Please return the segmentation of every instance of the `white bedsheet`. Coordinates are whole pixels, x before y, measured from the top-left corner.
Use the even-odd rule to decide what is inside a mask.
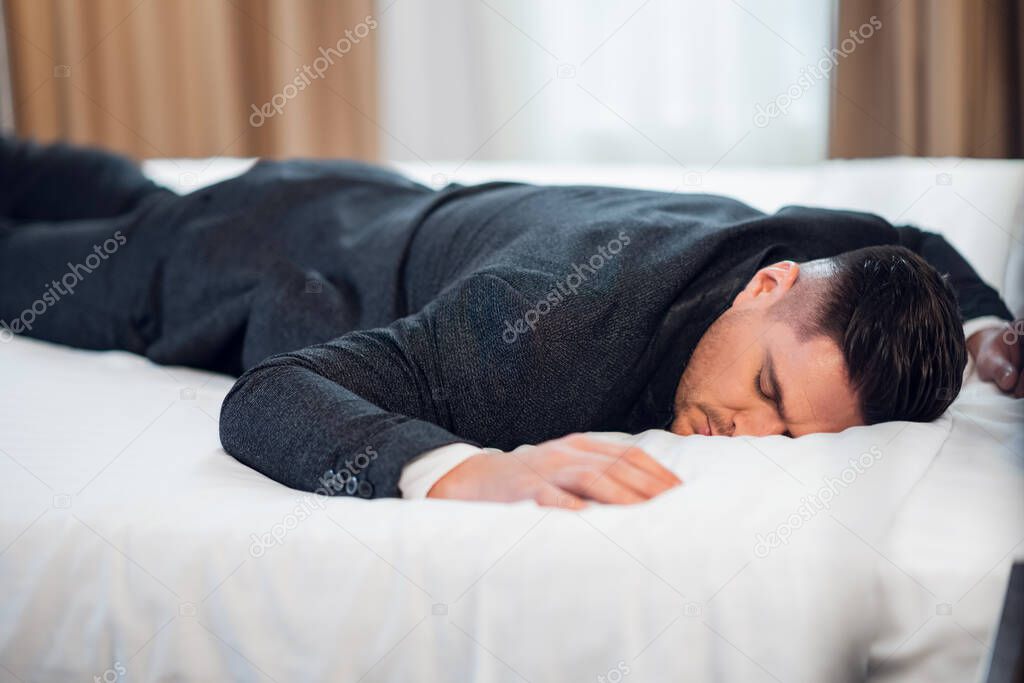
[[[634,438],[687,480],[686,486],[640,507],[591,509],[580,514],[519,505],[321,499],[291,491],[238,464],[220,449],[216,429],[219,406],[231,379],[181,368],[161,368],[129,354],[84,352],[24,339],[0,345],[0,497],[0,681],[56,681],[107,676],[107,680],[426,680],[533,681],[604,680],[961,681],[975,678],[990,642],[1011,560],[1024,555],[1024,406],[971,379],[952,411],[935,425],[891,424],[793,440],[678,437],[655,431]],[[1021,194],[1008,195],[1006,175],[1022,178],[1017,164],[989,177],[988,212],[1011,222]],[[755,176],[756,187],[737,183],[734,195],[797,181],[792,168]],[[876,174],[896,185],[892,169]]]

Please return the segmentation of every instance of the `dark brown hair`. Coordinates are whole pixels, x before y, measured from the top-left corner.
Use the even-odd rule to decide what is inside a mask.
[[[914,252],[900,246],[875,246],[844,253],[830,260],[834,272],[825,279],[820,300],[809,310],[809,316],[798,324],[804,334],[823,334],[834,340],[842,351],[851,383],[858,395],[863,418],[867,424],[897,420],[924,422],[936,419],[947,409],[959,392],[967,359],[966,345],[956,296],[946,279]]]

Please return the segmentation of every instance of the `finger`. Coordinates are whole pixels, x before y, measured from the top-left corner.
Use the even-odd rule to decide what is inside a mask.
[[[669,484],[610,456],[572,448],[560,443],[559,452],[562,462],[553,474],[553,480],[559,485],[570,488],[585,498],[599,500],[603,503],[625,504],[642,502],[662,492]],[[615,476],[611,473],[612,467],[617,470],[628,469],[633,471],[632,480],[645,479],[646,486],[634,486],[628,476]],[[611,481],[603,481],[606,477]],[[648,494],[644,488],[650,489]]]
[[[583,435],[578,435],[570,442],[573,448],[600,453],[611,456],[617,459],[623,459],[631,464],[672,485],[681,483],[680,479],[641,448]]]
[[[1007,361],[1000,359],[994,370],[994,381],[1000,389],[1008,393],[1013,391],[1018,382],[1020,373]]]
[[[583,465],[564,467],[555,472],[552,479],[556,485],[565,490],[587,499],[609,504],[631,504],[643,502],[649,498],[640,494],[625,484],[605,475],[599,465],[595,465],[592,457],[591,462]]]
[[[607,495],[612,495],[611,490],[605,483],[598,481],[603,478],[610,478],[614,487],[625,487],[642,500],[646,500],[678,484],[660,479],[646,471],[634,466],[621,456],[607,455],[579,449],[561,446],[562,457],[568,457],[569,461],[563,466],[568,472],[567,476],[579,476],[584,479],[591,477],[588,481],[583,481],[580,485],[586,489],[580,493],[585,497],[594,497],[594,488],[599,488]],[[613,502],[630,502],[630,498]]]
[[[978,357],[978,374],[980,379],[994,382],[1002,391],[1011,391],[1017,382],[1017,374],[1014,367],[999,351],[990,350]]]
[[[648,498],[656,496],[670,489],[680,485],[679,483],[669,482],[657,477],[645,470],[635,466],[623,459],[615,461],[607,470],[607,475],[618,480]]]
[[[648,499],[681,484],[680,480],[672,475],[671,479],[660,477],[648,470],[638,466],[634,462],[652,461],[649,457],[637,448],[628,454],[610,455],[595,454],[586,450],[572,449],[564,449],[563,452],[571,454],[579,465],[595,469],[597,474],[608,477],[625,486],[644,499]]]
[[[1019,376],[1016,386],[1013,392],[1013,396],[1016,398],[1024,398],[1024,371],[1022,371]]]
[[[544,482],[534,497],[535,502],[544,507],[556,507],[573,510],[580,510],[587,507],[587,503],[575,495],[546,482]]]
[[[645,451],[639,448],[635,447],[629,450],[623,455],[622,460],[628,463],[632,466],[642,470],[664,482],[671,486],[675,486],[684,483],[678,476],[655,459]]]

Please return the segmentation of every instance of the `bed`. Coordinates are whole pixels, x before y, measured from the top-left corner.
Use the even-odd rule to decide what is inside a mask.
[[[287,489],[232,460],[218,445],[217,412],[232,378],[183,368],[158,366],[130,353],[82,351],[17,337],[0,346],[0,496],[0,681],[132,680],[345,681],[475,680],[482,681],[652,680],[835,681],[967,681],[985,676],[1011,564],[1024,556],[1024,402],[1007,399],[968,370],[964,390],[948,413],[933,424],[892,423],[797,439],[678,437],[659,431],[602,437],[640,444],[684,478],[686,485],[642,506],[594,507],[580,513],[534,507],[438,501],[327,499]],[[789,167],[695,171],[672,167],[593,167],[425,163],[400,167],[429,185],[500,178],[555,182],[582,182],[732,194],[766,211],[794,203],[872,210],[891,220],[941,231],[1003,292],[1017,317],[1024,313],[1024,162],[947,159],[887,159]],[[182,192],[242,172],[251,160],[213,159],[148,162],[146,171]]]

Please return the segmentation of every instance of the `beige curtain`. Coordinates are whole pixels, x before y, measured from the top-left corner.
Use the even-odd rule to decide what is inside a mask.
[[[875,15],[882,27],[838,63],[833,78],[830,153],[834,158],[890,155],[993,157],[1024,157],[1022,93],[1024,89],[1024,0],[839,0],[838,37],[841,41]]]
[[[371,0],[4,0],[17,133],[45,140],[57,138],[107,147],[136,157],[275,156],[343,156],[373,160],[378,155],[376,33],[378,22]]]

